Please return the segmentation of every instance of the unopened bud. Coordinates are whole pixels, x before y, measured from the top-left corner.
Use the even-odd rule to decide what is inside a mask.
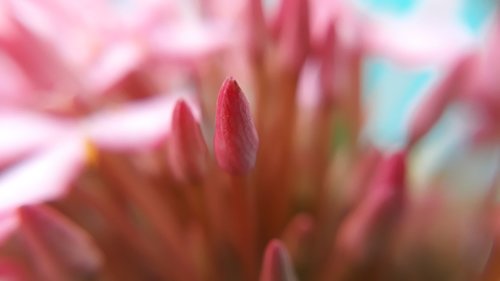
[[[278,52],[283,66],[294,71],[299,72],[305,61],[310,48],[309,21],[309,1],[305,0],[285,0],[281,2],[276,21],[276,28],[278,44]]]
[[[244,174],[254,167],[259,143],[257,132],[252,120],[248,102],[236,81],[230,77],[225,80],[219,92],[217,102],[215,132],[214,144],[215,152],[215,156],[219,166],[224,170],[232,174]]]
[[[35,205],[31,206],[24,206],[19,209],[19,213],[21,221],[22,229],[33,241],[45,249],[49,250],[52,257],[60,263],[62,268],[72,275],[79,276],[92,276],[98,272],[102,264],[102,258],[100,252],[89,235],[82,229],[70,221],[54,210],[42,205]]]
[[[277,240],[272,240],[267,246],[264,255],[263,263],[260,277],[260,281],[296,281],[297,278],[294,272],[292,264],[288,253],[285,247],[281,241]]]
[[[175,177],[181,182],[198,183],[204,176],[207,170],[208,152],[206,144],[199,126],[186,102],[181,100],[176,103],[173,114],[171,134],[168,144],[168,158],[170,166]]]

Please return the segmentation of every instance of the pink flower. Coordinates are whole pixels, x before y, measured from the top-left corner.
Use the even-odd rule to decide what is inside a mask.
[[[415,197],[412,156],[418,143],[436,123],[452,101],[460,99],[491,109],[488,118],[495,115],[495,104],[482,95],[496,89],[487,67],[476,60],[481,56],[496,59],[492,50],[478,55],[458,31],[434,18],[435,31],[421,26],[418,12],[409,25],[373,20],[348,3],[317,0],[281,0],[274,11],[264,10],[260,0],[220,1],[111,1],[18,0],[0,2],[0,69],[6,73],[0,84],[0,254],[0,279],[43,280],[103,279],[110,280],[249,280],[273,281],[318,280],[379,280],[409,278],[417,280],[495,277],[477,261],[496,262],[487,251],[495,232],[491,201],[479,202],[477,208],[460,206],[440,190]],[[410,144],[393,152],[380,149],[361,137],[367,118],[363,97],[363,59],[380,54],[408,67],[430,63],[448,67],[449,72],[410,120]],[[440,44],[449,39],[458,44],[452,50]]]

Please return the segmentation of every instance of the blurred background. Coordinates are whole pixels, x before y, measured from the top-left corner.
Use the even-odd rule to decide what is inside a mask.
[[[217,96],[225,77],[234,76],[248,100],[261,139],[259,154],[251,150],[256,172],[248,173],[249,183],[256,191],[262,231],[254,261],[258,260],[270,239],[282,234],[297,217],[328,227],[311,230],[316,236],[309,236],[314,253],[295,260],[301,276],[319,276],[319,267],[307,258],[324,259],[330,244],[356,252],[356,238],[370,240],[371,233],[363,228],[350,227],[349,214],[359,211],[363,227],[386,228],[364,206],[384,207],[365,186],[405,185],[404,175],[407,171],[410,203],[398,230],[401,238],[389,250],[397,277],[406,275],[418,261],[435,274],[430,280],[440,280],[439,260],[448,260],[449,280],[465,280],[456,277],[465,272],[476,274],[486,266],[489,255],[493,236],[498,236],[498,207],[491,203],[500,200],[498,189],[500,162],[500,79],[500,20],[497,0],[283,0],[263,0],[264,15],[259,14],[254,1],[194,0],[109,0],[105,1],[37,0],[0,0],[0,240],[7,239],[19,225],[30,225],[30,213],[21,206],[33,204],[54,208],[97,238],[105,255],[120,256],[120,247],[112,244],[97,215],[91,216],[81,190],[118,206],[123,220],[139,230],[137,240],[158,251],[149,235],[172,231],[180,242],[206,231],[192,232],[199,219],[191,187],[233,186],[229,172],[213,163]],[[178,98],[184,99],[202,132],[203,157],[185,160],[183,145],[173,146],[174,109]],[[141,194],[111,188],[105,177],[147,186],[163,195],[142,200]],[[171,213],[161,208],[152,211],[139,203],[159,197],[162,201],[157,205],[172,209],[173,224],[164,226],[162,215]],[[137,274],[159,274],[162,278],[174,271],[163,273],[161,252],[153,266],[135,269]],[[108,171],[100,161],[109,155],[130,170]],[[18,243],[9,240],[1,254],[24,257]],[[104,271],[118,271],[128,263],[125,258]],[[461,240],[444,243],[456,231],[462,233]],[[427,122],[430,130],[418,135],[419,124]],[[225,201],[219,208],[234,207],[219,189]],[[364,161],[372,161],[373,166],[362,174]],[[415,280],[422,280],[426,273],[417,269]],[[345,237],[335,231],[347,224]],[[418,243],[428,246],[419,257]],[[151,234],[142,223],[153,222]],[[436,220],[425,221],[436,209]],[[347,140],[344,146],[336,144],[338,138]],[[198,173],[206,164],[214,169]],[[393,213],[399,214],[400,197]],[[203,178],[194,184],[190,176]],[[426,256],[436,258],[426,265]],[[101,265],[96,257],[93,270]],[[400,263],[399,255],[410,258]],[[289,9],[281,3],[295,3]],[[179,143],[195,146],[190,140]],[[236,265],[227,262],[228,271]],[[462,271],[461,264],[471,265]],[[26,212],[18,216],[18,208]],[[128,254],[135,257],[134,248]]]
[[[408,129],[408,119],[418,103],[429,93],[436,80],[442,78],[442,68],[444,60],[451,59],[457,49],[483,48],[491,31],[497,5],[496,1],[447,0],[443,1],[409,0],[394,1],[360,0],[354,2],[358,10],[376,25],[380,24],[388,28],[385,40],[400,45],[410,53],[436,56],[432,59],[410,66],[384,55],[367,57],[364,63],[365,79],[363,83],[364,100],[369,116],[363,136],[388,149],[406,144]],[[472,149],[467,145],[468,123],[475,118],[474,114],[458,100],[448,107],[445,113],[423,142],[412,159],[411,172],[417,186],[428,186],[430,179],[441,175],[453,190],[452,194],[457,195],[463,199],[481,197],[489,186],[498,170],[499,153],[497,144],[488,144],[481,147]],[[417,188],[416,193],[424,191]]]

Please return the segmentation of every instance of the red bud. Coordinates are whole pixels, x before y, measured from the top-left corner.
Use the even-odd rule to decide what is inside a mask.
[[[295,215],[285,228],[281,238],[286,245],[291,257],[295,264],[304,262],[305,253],[310,249],[311,241],[312,236],[314,228],[314,220],[309,214],[301,213],[296,215]]]
[[[82,229],[70,221],[54,210],[44,206],[37,205],[35,206],[24,206],[19,209],[23,233],[30,239],[28,244],[38,248],[42,247],[47,251],[49,251],[52,257],[66,270],[72,275],[87,276],[91,276],[97,273],[101,266],[102,262],[102,258],[98,249],[89,235]]]
[[[249,49],[251,57],[255,59],[259,59],[263,54],[266,41],[265,18],[261,0],[249,0],[247,4],[248,6],[246,11],[248,18],[248,22],[247,26],[248,30],[248,40],[247,42]]]
[[[405,199],[406,152],[397,152],[385,158],[378,169],[376,174],[365,197],[361,201],[358,207],[351,213],[341,225],[336,243],[337,250],[341,252],[345,257],[344,262],[349,263],[358,263],[365,259],[372,258],[378,254],[376,250],[386,243],[396,224],[403,208]]]
[[[379,167],[374,179],[372,183],[372,189],[377,188],[386,188],[391,189],[397,192],[404,192],[406,183],[406,151],[399,151],[391,154],[384,159],[382,163]]]
[[[228,77],[224,82],[219,92],[217,102],[215,132],[214,144],[215,152],[215,156],[219,166],[224,170],[232,174],[244,174],[254,167],[259,143],[257,132],[252,120],[248,102],[245,97],[236,81],[232,77]]]
[[[287,251],[282,242],[278,240],[272,240],[267,246],[264,255],[263,263],[260,277],[260,281],[294,281],[298,279],[295,274]]]
[[[338,36],[336,31],[334,22],[332,21],[329,25],[322,43],[320,51],[321,62],[320,69],[320,82],[323,92],[325,102],[331,102],[333,98],[335,86],[335,62],[335,55],[337,48],[338,50],[337,44]]]
[[[474,62],[474,57],[469,55],[468,55],[461,58],[453,65],[449,72],[445,75],[443,79],[424,99],[418,106],[416,112],[414,112],[409,125],[409,131],[408,142],[410,146],[414,144],[431,129],[436,122],[437,122],[448,105],[458,93],[460,88],[464,85],[464,81]]]
[[[281,57],[282,62],[285,67],[289,68],[293,71],[299,71],[304,63],[310,47],[309,22],[309,1],[305,0],[283,0],[277,15],[276,23],[278,46],[278,51]]]
[[[175,177],[182,182],[198,183],[203,177],[207,170],[208,150],[199,126],[186,102],[181,100],[176,103],[173,114],[171,134],[168,146],[168,157],[169,163]]]

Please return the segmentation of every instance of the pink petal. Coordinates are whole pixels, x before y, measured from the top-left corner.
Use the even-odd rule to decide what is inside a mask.
[[[169,21],[174,21],[182,17],[181,10],[178,6],[180,1],[164,0],[134,0],[131,1],[111,3],[109,8],[112,8],[116,18],[114,23],[116,28],[121,30],[128,29],[128,31],[137,32],[140,34],[145,32],[151,28]],[[191,1],[182,1],[185,3]]]
[[[85,230],[56,210],[50,207],[43,205],[27,205],[18,209],[23,240],[28,251],[36,260],[35,264],[47,257],[46,255],[40,253],[40,248],[45,248],[50,251],[52,257],[59,261],[58,265],[67,270],[73,279],[78,280],[80,276],[95,276],[100,269],[103,263],[102,255],[91,236]]]
[[[19,223],[19,218],[15,212],[7,212],[0,214],[0,244],[1,244],[10,237],[10,234],[18,227]],[[0,277],[2,277],[1,268],[0,270]]]
[[[0,77],[0,104],[27,104],[32,100],[31,96],[32,88],[30,82],[13,60],[8,55],[3,52],[0,52],[0,73],[3,73]]]
[[[313,109],[321,105],[324,100],[322,100],[322,93],[319,82],[320,76],[320,67],[319,62],[311,59],[310,59],[305,62],[300,75],[298,87],[298,96],[297,96],[299,105],[309,109]]]
[[[22,71],[31,81],[36,87],[42,90],[53,91],[56,86],[78,87],[78,84],[71,70],[66,63],[49,42],[34,29],[23,21],[23,17],[17,14],[11,6],[11,2],[0,2],[0,47],[4,51],[14,60]]]
[[[201,9],[203,9],[203,13],[208,14],[210,17],[230,22],[242,17],[240,16],[244,8],[246,8],[246,2],[250,2],[247,0],[234,0],[230,1],[222,0],[202,0]]]
[[[12,7],[23,23],[44,36],[52,38],[58,36],[57,31],[69,30],[78,26],[85,26],[101,24],[107,19],[109,19],[109,12],[107,18],[102,16],[107,11],[103,9],[105,6],[102,2],[97,0],[77,1],[51,0],[25,0],[21,1],[12,1]]]
[[[23,281],[30,280],[26,277],[29,275],[25,272],[23,267],[12,260],[7,259],[3,258],[5,259],[0,260],[0,280],[5,281]]]
[[[139,67],[145,58],[145,49],[136,41],[126,41],[113,44],[104,49],[97,61],[92,65],[88,71],[86,79],[86,84],[89,85],[91,93],[98,94],[106,93],[111,88],[117,84],[135,69]]]
[[[300,70],[304,63],[307,55],[310,49],[310,43],[309,10],[310,3],[306,0],[282,0],[278,13],[277,19],[277,49],[278,47],[277,55],[279,58],[279,62],[283,64],[283,66],[297,72]]]
[[[151,31],[149,42],[151,46],[153,54],[157,57],[168,61],[185,62],[196,62],[197,59],[203,58],[221,50],[228,44],[227,35],[223,30],[213,25],[189,22],[163,28],[158,28]]]
[[[0,177],[0,213],[14,209],[22,205],[38,203],[54,199],[64,194],[67,190],[70,184],[83,168],[85,164],[86,155],[85,152],[85,145],[80,134],[69,134],[59,141],[54,143],[45,150],[39,152],[31,158],[12,167],[5,171]]]
[[[247,29],[243,32],[246,33],[246,44],[250,52],[250,56],[254,58],[259,59],[263,54],[265,47],[267,34],[266,30],[266,25],[263,4],[261,0],[248,0],[246,6],[244,16],[247,22],[245,25]]]
[[[365,33],[368,46],[368,50],[371,54],[378,55],[394,59],[398,62],[409,65],[420,65],[428,63],[447,63],[463,53],[468,51],[473,47],[472,38],[464,31],[455,26],[432,26],[421,22],[401,21],[394,20],[386,22],[374,23],[368,24],[368,32]],[[450,42],[454,42],[451,48]]]
[[[47,0],[24,0],[22,1],[13,1],[12,5],[20,21],[42,38],[46,40],[55,48],[58,55],[62,57],[74,66],[79,66],[83,65],[86,67],[96,52],[104,38],[110,41],[114,39],[104,35],[114,17],[107,8],[108,8],[104,1],[95,0],[81,1]]]
[[[319,0],[312,0],[310,7],[310,31],[312,44],[316,49],[321,45],[324,38],[329,31],[332,19],[336,17],[340,10],[340,5],[339,1]]]
[[[8,112],[4,110],[0,115],[0,141],[0,167],[1,167],[50,143],[60,138],[63,134],[67,133],[72,124],[68,121],[49,117],[44,115],[27,112],[9,110]]]
[[[409,144],[412,145],[421,139],[426,134],[427,134],[443,114],[446,108],[460,92],[460,89],[467,87],[467,79],[475,62],[476,57],[468,55],[460,57],[449,66],[448,74],[447,72],[442,79],[423,100],[418,106],[412,115],[409,124],[408,134]]]
[[[173,109],[177,100],[182,97],[190,104],[194,115],[197,120],[200,120],[200,112],[194,104],[192,95],[185,93],[176,94],[156,97],[148,100],[128,104],[113,110],[109,110],[98,113],[86,120],[85,125],[86,132],[91,141],[100,147],[105,149],[118,150],[138,149],[148,147],[152,147],[164,141],[170,132]]]

